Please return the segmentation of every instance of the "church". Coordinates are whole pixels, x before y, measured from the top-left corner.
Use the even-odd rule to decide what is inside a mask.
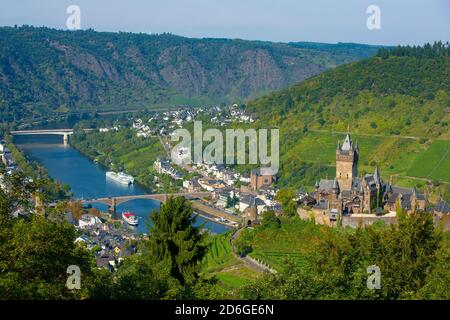
[[[339,141],[336,148],[336,177],[333,179],[322,179],[315,184],[315,190],[314,197],[316,201],[314,209],[324,212],[333,213],[341,215],[356,213],[379,213],[395,211],[398,202],[399,204],[408,211],[417,210],[425,210],[427,205],[425,197],[418,192],[415,188],[407,188],[397,187],[383,181],[377,166],[372,174],[367,174],[361,177],[358,176],[358,164],[360,153],[357,143],[353,143],[349,131],[342,144]]]

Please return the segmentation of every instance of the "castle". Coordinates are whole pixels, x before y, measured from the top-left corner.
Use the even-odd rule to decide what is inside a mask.
[[[419,210],[425,210],[427,205],[425,197],[418,192],[415,188],[405,188],[393,186],[389,183],[385,183],[382,179],[378,167],[376,167],[373,174],[367,174],[362,177],[358,177],[358,163],[360,154],[358,144],[353,142],[348,131],[342,145],[338,142],[336,150],[336,177],[333,179],[322,179],[315,184],[315,190],[314,197],[316,201],[314,209],[336,215],[359,213],[380,213],[388,211],[395,211],[398,202],[406,211]]]

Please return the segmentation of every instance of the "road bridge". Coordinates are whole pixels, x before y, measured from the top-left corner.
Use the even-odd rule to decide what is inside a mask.
[[[208,197],[212,195],[211,192],[192,192],[190,193],[179,193],[157,194],[151,194],[135,195],[112,197],[101,198],[89,199],[84,199],[80,200],[83,204],[94,203],[100,203],[105,204],[109,206],[111,211],[115,213],[117,206],[123,203],[133,200],[140,199],[144,199],[155,200],[163,203],[170,197],[177,197],[182,196],[190,200],[195,199],[199,199]]]
[[[67,145],[69,140],[69,136],[74,134],[74,130],[72,129],[39,129],[35,130],[24,130],[12,131],[9,133],[13,136],[35,135],[58,135],[63,136],[63,139],[64,145]],[[85,132],[88,132],[94,130],[92,129],[84,129]]]

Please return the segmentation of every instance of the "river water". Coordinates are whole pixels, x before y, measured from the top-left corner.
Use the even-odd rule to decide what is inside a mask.
[[[18,136],[14,138],[15,144],[31,159],[39,162],[45,167],[52,178],[62,183],[69,185],[76,198],[85,199],[131,195],[139,195],[148,193],[149,192],[139,185],[126,186],[106,178],[106,169],[98,165],[91,161],[75,149],[69,146],[64,146],[62,142],[62,137],[58,136]],[[124,211],[130,211],[136,214],[139,218],[139,225],[135,228],[138,233],[148,233],[151,222],[150,215],[152,211],[159,208],[159,202],[153,200],[139,199],[135,199],[124,203],[117,206],[117,219],[121,219],[121,213]],[[214,233],[223,233],[230,229],[225,226],[197,216],[196,226],[200,225]],[[95,203],[91,205],[103,211],[107,211],[107,206],[103,204]]]

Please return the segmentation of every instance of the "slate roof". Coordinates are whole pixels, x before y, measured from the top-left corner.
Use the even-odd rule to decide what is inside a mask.
[[[376,184],[377,183],[381,183],[381,178],[379,172],[378,167],[376,167],[373,177],[373,178]]]
[[[319,183],[319,190],[331,190],[333,187],[334,179],[321,179]]]
[[[412,208],[411,199],[413,196],[417,198],[416,199],[420,200],[424,200],[425,199],[424,195],[420,194],[415,188],[406,188],[394,186],[390,186],[391,194],[388,199],[387,202],[391,204],[395,204],[395,202],[399,199],[400,195],[402,197],[401,202],[402,209],[403,208],[407,208],[405,209],[411,210]]]
[[[376,188],[376,181],[374,175],[368,174],[364,176],[364,178],[366,182],[371,190],[375,190]]]
[[[450,212],[450,207],[446,201],[442,200],[441,200],[437,202],[435,206],[435,211],[446,214],[449,214]]]
[[[352,148],[352,141],[348,132],[347,134],[341,149],[343,151],[350,151]]]
[[[314,208],[318,209],[327,210],[328,208],[328,201],[324,199],[322,199],[314,205]]]

